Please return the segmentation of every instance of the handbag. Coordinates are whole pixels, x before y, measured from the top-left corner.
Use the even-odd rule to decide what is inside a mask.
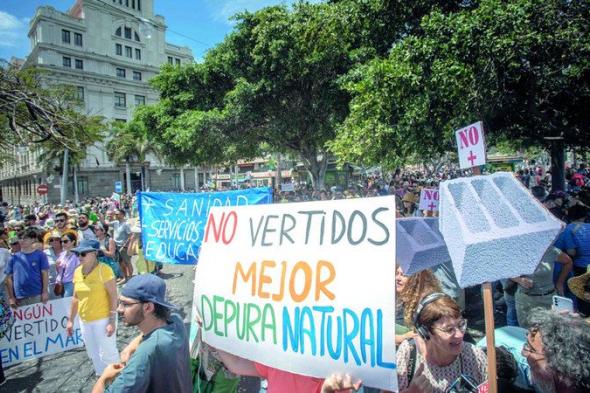
[[[53,291],[55,296],[62,297],[64,293],[64,287],[63,283],[57,283],[57,281],[54,285],[54,287]],[[62,269],[61,277],[60,281],[63,280],[63,276],[65,271],[65,266],[63,270]]]

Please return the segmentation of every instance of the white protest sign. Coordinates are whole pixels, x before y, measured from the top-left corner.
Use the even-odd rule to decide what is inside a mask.
[[[13,311],[15,318],[15,323],[0,342],[0,357],[4,367],[24,361],[62,352],[75,348],[83,347],[84,343],[81,336],[78,320],[76,319],[73,336],[68,337],[65,329],[70,308],[71,298],[65,298],[50,301],[45,304],[41,303],[19,307]]]
[[[439,197],[439,193],[438,189],[421,189],[419,209],[421,210],[438,211]]]
[[[195,300],[202,319],[203,339],[212,346],[259,363],[294,373],[323,378],[336,372],[347,373],[362,380],[364,385],[394,391],[398,389],[395,359],[395,197],[386,197],[258,206],[212,207],[208,219],[195,280]]]
[[[293,192],[295,191],[294,184],[292,183],[282,183],[281,186],[281,191],[286,192]]]
[[[455,132],[458,149],[459,160],[461,169],[471,168],[476,166],[485,165],[486,161],[485,142],[482,122],[481,121],[460,129]]]

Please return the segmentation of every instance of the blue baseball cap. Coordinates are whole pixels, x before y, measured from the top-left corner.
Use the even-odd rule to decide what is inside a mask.
[[[172,309],[178,309],[178,307],[165,301],[166,289],[166,284],[164,280],[152,274],[142,274],[133,277],[125,284],[121,292],[121,295],[144,302],[151,302]]]
[[[100,243],[96,240],[86,239],[88,240],[82,240],[78,246],[71,250],[73,251],[71,252],[78,253],[93,251],[99,251],[100,249]]]

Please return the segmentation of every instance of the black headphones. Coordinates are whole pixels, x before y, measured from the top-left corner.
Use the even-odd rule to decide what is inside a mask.
[[[444,297],[448,297],[448,295],[444,293],[440,292],[435,292],[428,295],[421,300],[416,310],[413,321],[414,325],[419,336],[420,336],[425,340],[430,340],[430,333],[429,329],[425,326],[419,323],[419,318],[421,313],[426,306],[431,303],[439,299]]]

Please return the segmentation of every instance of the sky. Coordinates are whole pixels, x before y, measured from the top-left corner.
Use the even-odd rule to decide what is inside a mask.
[[[178,45],[190,47],[196,60],[201,60],[207,50],[223,40],[224,36],[232,31],[233,23],[230,19],[232,15],[244,10],[255,11],[266,6],[280,4],[292,4],[291,0],[155,0],[155,14],[163,15],[168,26],[166,38],[167,42]],[[27,36],[29,20],[33,17],[37,7],[46,5],[51,6],[64,13],[74,4],[76,0],[0,0],[0,59],[9,60],[12,56],[23,58],[30,52],[30,44]]]

